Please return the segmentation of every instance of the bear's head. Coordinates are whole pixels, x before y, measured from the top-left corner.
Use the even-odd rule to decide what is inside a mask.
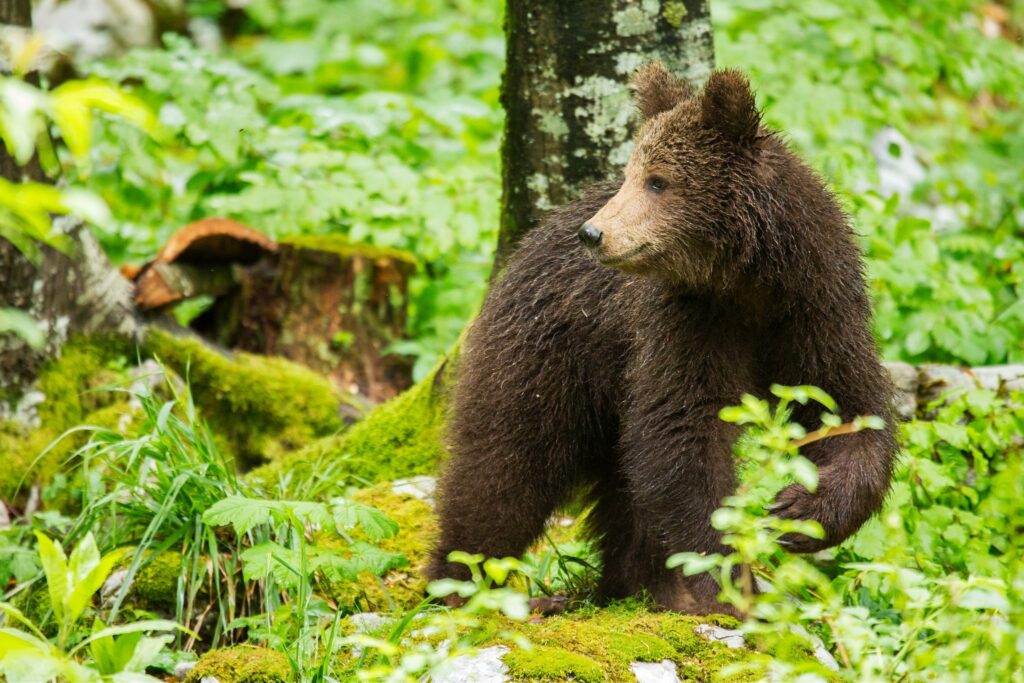
[[[713,73],[700,93],[695,93],[686,83],[672,76],[659,62],[651,62],[640,69],[630,82],[642,120],[620,190],[579,231],[580,239],[601,263],[631,273],[654,276],[683,286],[704,287],[727,280],[750,257],[752,238],[747,204],[756,178],[758,150],[768,135],[760,128],[760,115],[747,79],[738,72],[726,70]]]

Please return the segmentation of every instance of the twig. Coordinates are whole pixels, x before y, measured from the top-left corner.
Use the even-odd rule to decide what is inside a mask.
[[[794,449],[798,449],[809,444],[826,438],[854,433],[861,431],[862,427],[855,422],[849,422],[833,427],[824,427],[809,433],[800,439],[795,440],[791,442],[790,447]]]
[[[852,669],[852,664],[845,646],[842,641],[832,618],[828,616],[823,616],[823,621],[829,626],[836,644],[836,647],[844,666],[848,669]]]

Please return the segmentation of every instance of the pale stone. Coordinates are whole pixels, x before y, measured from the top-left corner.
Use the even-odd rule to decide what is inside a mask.
[[[918,369],[908,363],[896,362],[889,362],[884,365],[890,377],[895,390],[894,395],[894,410],[901,419],[907,420],[912,419],[916,416],[917,408],[917,395],[920,381]]]
[[[433,506],[435,502],[435,496],[437,485],[437,481],[435,477],[424,475],[394,480],[391,488],[393,493],[397,495],[409,495],[425,502]]]
[[[173,674],[178,681],[184,681],[184,680],[196,665],[196,662],[180,662],[174,667]]]
[[[481,649],[474,654],[456,657],[441,664],[430,676],[431,683],[504,683],[510,680],[507,674],[508,668],[501,658],[511,650],[504,646],[495,646]]]
[[[634,662],[629,667],[639,683],[680,683],[675,663],[667,659],[660,662]]]
[[[944,396],[955,395],[979,386],[970,371],[956,366],[932,364],[926,364],[919,367],[922,398],[927,403]]]
[[[741,631],[733,629],[727,629],[716,625],[708,624],[701,624],[696,627],[695,632],[711,641],[722,643],[730,648],[740,648],[745,646],[745,639]]]

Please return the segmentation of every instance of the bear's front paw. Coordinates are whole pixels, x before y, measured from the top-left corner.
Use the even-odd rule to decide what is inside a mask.
[[[825,529],[825,538],[821,539],[812,538],[803,534],[793,533],[786,534],[780,539],[780,543],[786,550],[796,553],[813,553],[833,545],[829,540],[828,516],[822,513],[826,506],[824,493],[820,490],[813,494],[800,484],[792,484],[779,492],[774,503],[768,507],[767,511],[777,517],[784,519],[817,521]]]

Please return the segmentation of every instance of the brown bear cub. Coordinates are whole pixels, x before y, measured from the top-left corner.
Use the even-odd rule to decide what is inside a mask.
[[[797,536],[788,541],[792,551],[809,552],[837,544],[855,532],[880,506],[887,490],[896,449],[889,407],[889,387],[870,328],[870,308],[861,257],[850,223],[820,178],[762,123],[747,80],[736,71],[716,71],[698,95],[656,63],[641,68],[631,83],[643,121],[621,183],[599,185],[582,199],[559,210],[524,238],[465,339],[454,394],[449,436],[452,457],[443,476],[439,506],[441,536],[428,571],[431,578],[466,576],[464,568],[445,559],[453,549],[499,557],[520,555],[538,537],[553,510],[585,486],[594,503],[588,519],[604,561],[600,592],[607,599],[647,592],[662,607],[694,613],[722,611],[716,582],[707,574],[688,578],[664,565],[677,551],[720,552],[722,542],[709,517],[736,482],[731,449],[739,431],[717,417],[722,406],[737,404],[743,392],[767,397],[770,384],[816,385],[835,397],[845,421],[864,414],[884,417],[889,427],[820,440],[802,451],[819,466],[820,485],[814,494],[796,484],[780,492],[774,511],[783,517],[818,520],[826,532],[824,541]],[[793,416],[809,430],[819,427],[820,407],[809,406]]]

